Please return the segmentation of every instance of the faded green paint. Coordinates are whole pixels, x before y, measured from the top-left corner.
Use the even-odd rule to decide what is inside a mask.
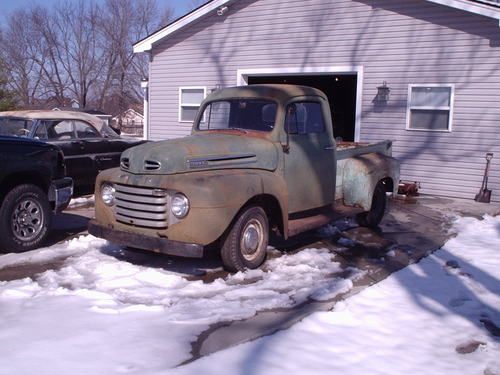
[[[202,170],[242,168],[249,169],[263,169],[272,171],[277,168],[279,157],[279,148],[268,139],[245,137],[246,133],[226,134],[217,133],[213,132],[201,132],[184,138],[162,141],[141,145],[127,150],[122,154],[122,158],[128,158],[130,163],[129,172],[135,174],[173,174],[190,172]],[[160,162],[160,167],[155,170],[148,170],[147,160]]]
[[[377,183],[382,180],[389,178],[394,182],[393,190],[394,194],[399,180],[399,162],[395,159],[380,153],[369,153],[356,156],[345,160],[342,166],[342,195],[344,203],[349,206],[361,207],[365,210],[370,210],[374,190]]]
[[[201,131],[195,125],[191,136],[179,139],[144,144],[128,150],[121,155],[125,165],[120,169],[116,168],[102,172],[98,177],[96,185],[96,219],[99,224],[117,230],[163,238],[175,241],[205,245],[212,243],[220,238],[230,226],[240,210],[249,202],[273,202],[273,212],[267,212],[271,216],[278,214],[277,225],[284,237],[288,237],[289,214],[331,205],[340,197],[347,204],[370,209],[374,186],[382,179],[392,180],[396,189],[399,170],[399,163],[390,157],[391,143],[366,146],[353,145],[337,150],[332,132],[332,126],[327,98],[320,91],[306,87],[282,85],[258,85],[220,90],[212,94],[203,102],[195,124],[201,119],[204,106],[214,100],[249,98],[268,99],[277,103],[277,113],[274,129],[268,132],[248,131],[233,129]],[[170,214],[167,228],[155,229],[135,226],[116,221],[115,207],[105,206],[100,197],[100,189],[103,182],[155,189],[162,189],[170,197],[179,191],[190,200],[190,211],[184,219],[176,219]],[[320,134],[287,134],[284,126],[287,105],[297,101],[311,101],[321,103],[326,131]]]
[[[121,171],[119,168],[113,168],[100,173],[96,182],[96,221],[119,230],[132,232],[136,231],[153,236],[166,237],[176,241],[206,245],[218,239],[223,233],[241,208],[253,197],[265,194],[276,197],[279,202],[286,202],[286,183],[271,172],[233,169],[227,170],[200,171],[187,174],[161,175],[137,175]],[[189,213],[185,219],[178,220],[165,229],[159,229],[140,228],[121,223],[116,220],[113,207],[106,206],[99,197],[99,190],[103,182],[109,182],[142,187],[147,186],[182,193],[190,200],[191,208]],[[287,213],[285,204],[283,212]],[[286,216],[281,218],[286,221]]]

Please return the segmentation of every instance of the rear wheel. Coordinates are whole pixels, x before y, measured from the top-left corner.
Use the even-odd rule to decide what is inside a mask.
[[[269,226],[267,216],[264,210],[260,207],[252,206],[242,211],[224,239],[221,251],[221,255],[224,267],[228,271],[232,272],[258,268],[265,260],[267,250],[269,231]]]
[[[30,250],[39,246],[45,238],[50,227],[51,219],[51,213],[49,203],[46,195],[43,190],[36,186],[31,184],[22,184],[12,189],[5,197],[0,208],[0,228],[1,248],[7,251],[16,252],[20,252]]]
[[[381,221],[384,215],[386,208],[386,204],[387,200],[385,186],[380,180],[375,187],[372,200],[371,208],[369,211],[361,213],[357,217],[358,224],[365,227],[377,227]]]

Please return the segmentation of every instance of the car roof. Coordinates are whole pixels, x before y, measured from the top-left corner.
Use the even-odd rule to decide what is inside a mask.
[[[0,112],[0,117],[8,117],[25,119],[34,120],[40,119],[41,120],[81,120],[90,123],[100,131],[101,131],[104,125],[103,120],[95,116],[85,113],[73,111],[69,111],[39,110],[22,110],[18,111],[6,111]]]

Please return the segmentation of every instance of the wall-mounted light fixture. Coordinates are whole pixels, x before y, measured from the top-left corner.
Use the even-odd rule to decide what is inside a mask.
[[[222,6],[217,9],[217,14],[218,16],[222,16],[226,14],[228,12],[229,8],[226,6]]]
[[[378,86],[377,89],[377,97],[378,101],[388,102],[390,94],[390,89],[387,85],[387,82],[385,81],[384,80],[382,86]]]

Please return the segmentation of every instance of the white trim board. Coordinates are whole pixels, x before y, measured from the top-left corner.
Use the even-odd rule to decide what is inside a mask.
[[[363,66],[332,66],[330,67],[294,67],[272,68],[240,69],[237,70],[236,82],[238,86],[248,85],[248,77],[253,76],[261,76],[296,75],[331,75],[336,74],[340,75],[345,74],[357,74],[355,121],[355,128],[354,141],[359,143],[361,132],[362,95],[363,83],[363,75],[364,71]]]
[[[139,41],[133,45],[133,52],[136,53],[146,52],[151,50],[153,44],[166,37],[178,30],[185,27],[195,21],[209,13],[216,10],[230,2],[232,0],[213,0],[202,6],[190,13],[189,13],[154,33]]]
[[[485,5],[487,4],[476,3],[466,0],[425,0],[427,1],[446,6],[465,11],[471,13],[480,15],[495,19],[499,21],[499,27],[500,25],[500,10],[496,10],[491,6]]]

